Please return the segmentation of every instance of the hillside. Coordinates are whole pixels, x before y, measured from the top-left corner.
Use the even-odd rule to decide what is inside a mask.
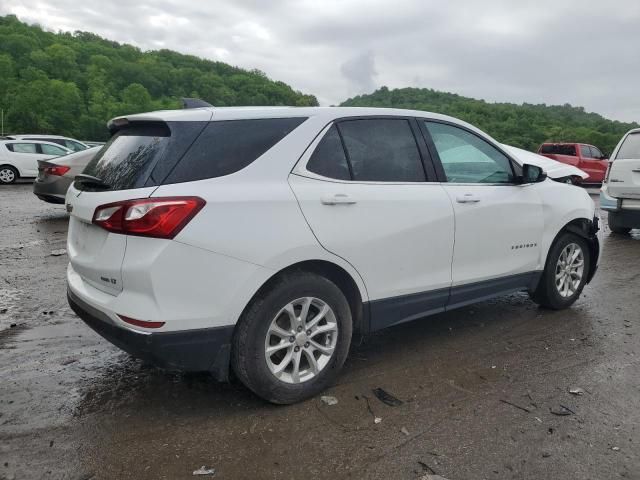
[[[625,123],[609,120],[595,113],[588,113],[581,107],[574,107],[570,105],[559,106],[501,103],[490,103],[450,93],[441,92],[430,89],[408,88],[390,90],[385,86],[371,94],[358,96],[343,102],[342,106],[390,107],[422,110],[445,114],[459,118],[477,126],[501,142],[530,150],[536,150],[540,144],[546,141],[563,141],[595,144],[609,154],[624,133],[630,129],[639,127],[637,123]]]
[[[199,97],[216,106],[247,105],[317,105],[316,97],[295,91],[285,83],[268,79],[265,74],[257,70],[248,71],[223,63],[206,60],[168,50],[144,52],[133,46],[110,41],[88,32],[52,33],[21,22],[13,15],[0,17],[0,107],[5,111],[4,132],[30,132],[64,134],[83,139],[101,140],[107,137],[105,122],[114,116],[163,108],[178,108],[180,97]]]

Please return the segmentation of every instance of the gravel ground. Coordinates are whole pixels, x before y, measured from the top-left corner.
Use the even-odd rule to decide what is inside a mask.
[[[52,251],[64,248],[68,220],[63,207],[45,204],[32,195],[30,183],[0,187],[0,478],[131,479],[193,478],[193,471],[203,466],[216,469],[214,478],[243,479],[361,478],[372,479],[419,479],[434,472],[450,480],[474,479],[578,479],[640,478],[640,231],[624,238],[605,232],[605,248],[599,272],[574,307],[561,313],[539,309],[523,294],[516,294],[379,332],[354,347],[339,382],[325,394],[336,396],[339,404],[328,406],[318,398],[294,406],[278,407],[266,404],[238,384],[218,384],[208,376],[165,372],[141,364],[94,334],[67,307],[65,293],[66,256],[51,256]],[[379,401],[371,391],[379,386],[404,402],[393,408]],[[572,387],[584,390],[580,396],[569,393]]]

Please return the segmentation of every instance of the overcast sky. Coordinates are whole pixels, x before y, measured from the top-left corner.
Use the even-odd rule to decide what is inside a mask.
[[[248,68],[257,68],[305,93],[315,94],[322,105],[336,104],[353,95],[370,92],[379,87],[428,87],[492,101],[580,105],[614,119],[640,122],[640,0],[547,0],[529,1],[507,0],[247,0],[211,1],[165,0],[117,2],[94,0],[0,0],[0,14],[15,13],[22,21],[37,23],[50,30],[83,30],[145,49],[167,48]]]

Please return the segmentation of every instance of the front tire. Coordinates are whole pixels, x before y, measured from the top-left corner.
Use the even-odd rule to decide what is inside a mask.
[[[0,184],[11,184],[15,182],[19,177],[18,171],[12,166],[5,165],[0,167]]]
[[[587,281],[591,261],[589,247],[584,239],[574,234],[566,232],[560,235],[550,249],[543,274],[536,289],[531,295],[532,299],[541,306],[557,310],[567,308],[573,304],[579,297]]]
[[[343,293],[333,282],[319,275],[306,272],[295,272],[283,275],[265,292],[253,299],[238,322],[232,348],[232,368],[241,382],[260,397],[277,404],[292,404],[316,395],[327,387],[337,376],[348,354],[352,333],[352,319],[350,307]]]
[[[611,231],[616,234],[625,235],[629,234],[632,228],[622,226],[619,221],[615,213],[609,211],[608,218],[608,224]]]

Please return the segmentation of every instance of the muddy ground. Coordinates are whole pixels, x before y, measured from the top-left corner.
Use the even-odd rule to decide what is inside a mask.
[[[302,479],[317,478],[418,479],[433,472],[450,479],[581,479],[640,478],[640,232],[623,238],[605,231],[605,251],[598,274],[572,309],[557,312],[538,309],[524,293],[514,295],[376,333],[354,348],[338,383],[327,392],[340,400],[331,407],[316,399],[285,408],[268,405],[237,384],[218,384],[206,375],[183,375],[152,369],[125,355],[87,328],[68,308],[65,297],[66,256],[51,256],[51,252],[65,247],[67,217],[63,207],[45,204],[32,195],[30,183],[0,188],[0,479],[194,478],[192,472],[203,465],[216,469],[215,479]],[[399,407],[386,406],[371,393],[380,386],[405,402]],[[569,393],[571,387],[584,389],[582,396]]]

